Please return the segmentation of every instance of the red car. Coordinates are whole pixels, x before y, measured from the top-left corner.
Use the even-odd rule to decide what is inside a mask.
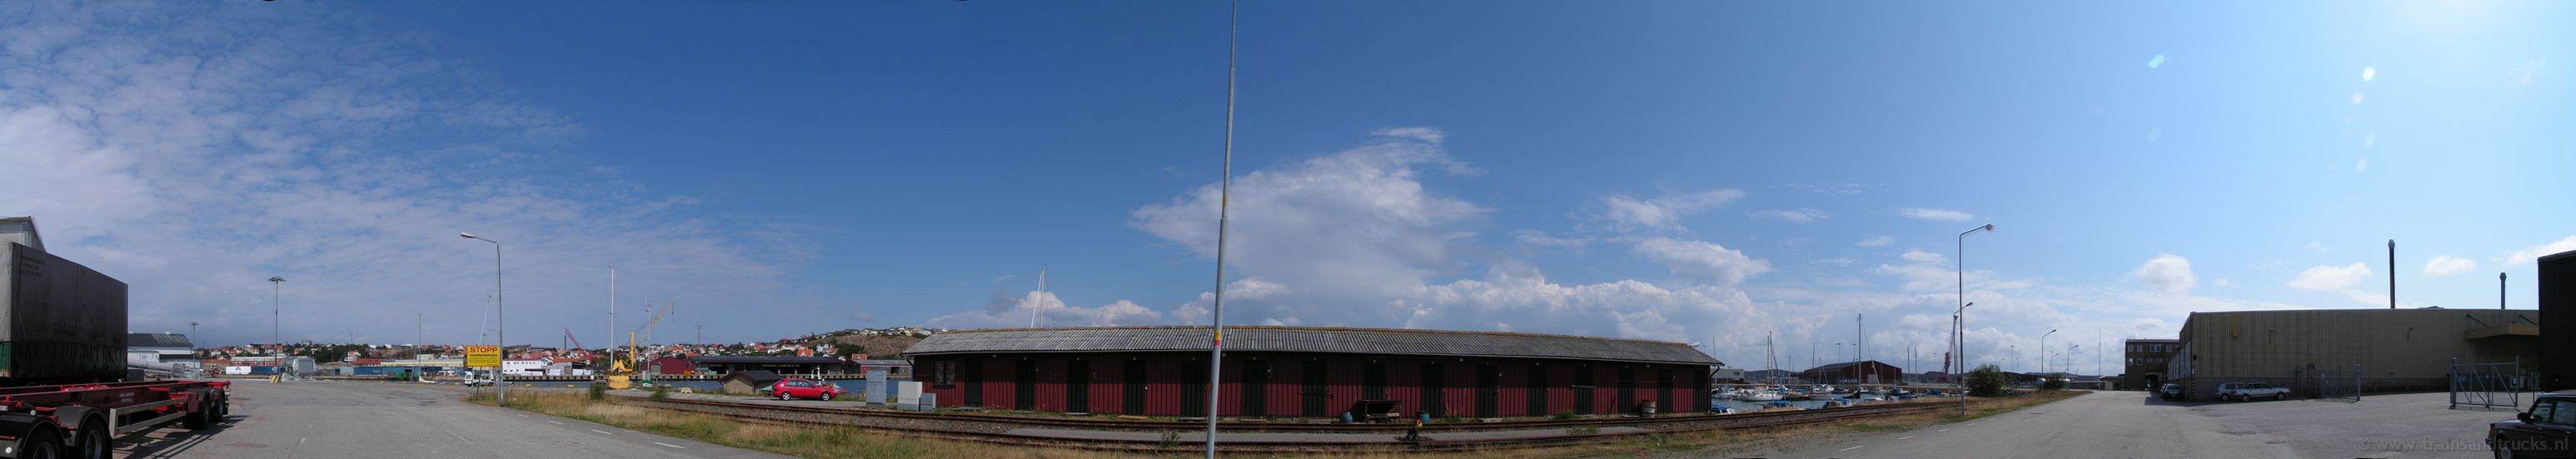
[[[2563,390],[2540,395],[2528,412],[2517,413],[2517,420],[2491,423],[2487,440],[2497,458],[2525,457],[2530,458],[2576,458],[2576,390]]]
[[[773,384],[771,392],[781,400],[792,400],[798,398],[810,398],[828,401],[845,394],[845,390],[830,382],[803,378],[787,378]]]

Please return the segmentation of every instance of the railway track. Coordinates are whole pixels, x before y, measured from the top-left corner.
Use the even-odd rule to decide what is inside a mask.
[[[1723,415],[1675,415],[1652,418],[1614,418],[1427,425],[1421,429],[1427,440],[1402,441],[1409,424],[1321,424],[1220,422],[1220,431],[1236,433],[1378,434],[1371,435],[1321,435],[1298,440],[1229,440],[1219,444],[1224,451],[1243,453],[1293,453],[1395,451],[1452,451],[1543,447],[1615,441],[1657,435],[1730,430],[1755,430],[1937,412],[1954,406],[1942,403],[1909,403],[1814,410],[1776,411]],[[870,409],[682,399],[648,400],[623,399],[617,402],[653,409],[698,413],[749,422],[808,427],[827,425],[917,437],[1035,446],[1147,452],[1199,451],[1198,440],[1175,437],[1200,431],[1204,424],[1187,422],[1057,418],[955,413],[944,414]],[[1115,432],[1145,432],[1163,435],[1105,435],[1098,439],[1027,433],[1023,428]],[[1611,427],[1632,428],[1604,432]]]

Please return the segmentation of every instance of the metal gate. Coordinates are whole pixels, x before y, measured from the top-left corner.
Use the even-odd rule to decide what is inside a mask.
[[[2297,394],[2306,396],[2313,400],[2327,401],[2356,402],[2360,400],[2363,387],[2360,381],[2362,374],[2362,367],[2357,364],[2347,369],[2326,368],[2322,369],[2312,367],[2294,370],[2296,377],[2294,390]]]
[[[2450,408],[2502,409],[2519,410],[2536,392],[2532,383],[2537,380],[2533,373],[2523,370],[2518,357],[2482,362],[2465,362],[2453,358],[2449,375]]]

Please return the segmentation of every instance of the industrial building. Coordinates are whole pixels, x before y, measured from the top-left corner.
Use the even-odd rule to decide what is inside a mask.
[[[2166,381],[2183,385],[2188,399],[2210,400],[2219,384],[2229,382],[2265,382],[2300,391],[2342,381],[2356,382],[2366,392],[2445,389],[2452,363],[2510,361],[2537,362],[2540,348],[2537,327],[2540,310],[2418,308],[2414,309],[2284,310],[2192,313],[2178,336],[2181,346],[2170,358],[2163,371]]]
[[[2539,356],[2540,390],[2561,390],[2576,389],[2576,250],[2537,257],[2537,307],[2543,317],[2539,328],[2541,348]]]
[[[2119,390],[2154,390],[2165,382],[2165,369],[2172,354],[2180,348],[2182,342],[2177,339],[2127,339],[2123,350],[2125,367],[2118,383]]]
[[[1650,401],[1663,413],[1707,410],[1711,388],[1710,369],[1722,363],[1687,345],[1669,342],[1513,333],[1384,329],[1251,326],[1226,328],[1218,416],[1330,417],[1340,415],[1360,400],[1391,400],[1398,413],[1481,418],[1540,415],[1568,411],[1587,414],[1626,413]],[[919,369],[916,376],[943,407],[971,406],[1025,410],[1177,416],[1205,416],[1210,334],[1208,327],[1110,327],[955,331],[934,334],[904,352]]]
[[[1902,369],[1874,360],[1835,363],[1818,366],[1801,372],[1797,375],[1803,380],[1823,382],[1835,384],[1891,384],[1899,382],[1902,375]]]

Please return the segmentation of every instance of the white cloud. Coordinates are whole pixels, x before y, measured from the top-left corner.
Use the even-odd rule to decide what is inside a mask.
[[[1769,218],[1798,223],[1805,223],[1830,218],[1829,214],[1820,210],[1809,208],[1799,209],[1781,209],[1758,211],[1752,215],[1757,218]]]
[[[1962,221],[1973,219],[1973,215],[1959,211],[1925,208],[1907,208],[1899,210],[1900,214],[1908,217],[1928,220],[1951,221]]]
[[[2186,258],[2169,254],[2163,254],[2149,260],[2133,272],[2134,276],[2148,283],[2157,291],[2170,294],[2187,294],[2196,286],[2197,281]]]
[[[2363,93],[2354,93],[2351,98],[2352,105],[2361,105],[2365,99]]]
[[[2237,286],[2235,282],[2229,279],[2221,278],[2212,279],[2212,284],[2222,287],[2232,287]]]
[[[1633,251],[1644,258],[1667,267],[1676,275],[1720,286],[1730,286],[1740,283],[1746,278],[1769,271],[1772,267],[1765,261],[1746,256],[1740,251],[1701,241],[1682,241],[1658,237],[1644,240],[1634,246]]]
[[[1033,318],[1038,327],[1103,326],[1142,325],[1163,323],[1162,313],[1122,300],[1096,307],[1069,307],[1053,292],[1039,292],[1032,290],[1016,296],[996,292],[983,310],[947,314],[932,318],[926,322],[927,326],[943,328],[1014,328],[1031,326]]]
[[[1609,221],[1614,229],[1619,231],[1650,230],[1687,231],[1679,221],[1688,215],[1729,203],[1744,196],[1743,191],[1732,189],[1720,189],[1695,193],[1661,196],[1651,199],[1639,199],[1624,195],[1615,195],[1604,198],[1602,204],[1605,208],[1600,217]]]
[[[1519,230],[1511,233],[1517,243],[1528,246],[1543,247],[1554,247],[1574,249],[1581,249],[1594,240],[1590,238],[1562,238],[1553,236],[1541,231],[1527,230]]]
[[[1882,247],[1890,245],[1896,240],[1889,236],[1879,235],[1865,238],[1855,243],[1857,245],[1867,247]]]
[[[2159,67],[2166,62],[2166,56],[2159,54],[2154,56],[2147,62],[2147,65],[2151,70]]]
[[[2368,158],[2364,157],[2358,159],[2355,167],[2357,172],[2367,172],[2370,165]]]
[[[1417,178],[1419,166],[1444,166],[1455,172],[1464,166],[1450,159],[1439,146],[1420,143],[1376,143],[1280,167],[1247,173],[1234,180],[1226,262],[1243,273],[1298,287],[1363,296],[1377,296],[1418,286],[1423,277],[1451,266],[1452,246],[1470,234],[1459,227],[1490,212],[1473,203],[1428,192]],[[1129,225],[1212,258],[1215,252],[1219,188],[1213,182],[1165,202],[1133,209]]]
[[[1918,263],[1933,264],[1946,263],[1946,257],[1940,254],[1923,251],[1919,249],[1910,248],[1907,252],[1901,255],[1901,258],[1907,261]]]
[[[2342,267],[2318,266],[2309,268],[2301,272],[2292,280],[2286,284],[2291,287],[2310,290],[2331,291],[2351,286],[2370,276],[2372,271],[2363,263],[2355,263]]]
[[[211,345],[270,340],[269,327],[270,276],[283,276],[284,339],[337,341],[351,337],[350,324],[400,323],[421,311],[453,311],[481,303],[492,288],[492,246],[454,236],[467,230],[506,243],[510,324],[589,323],[597,311],[523,305],[600,304],[609,265],[619,265],[622,294],[678,302],[680,315],[735,304],[734,320],[708,322],[711,333],[794,319],[780,310],[846,305],[811,297],[790,286],[786,273],[815,256],[814,234],[832,230],[771,222],[759,215],[703,216],[688,197],[666,195],[554,152],[583,131],[575,120],[497,94],[512,93],[418,40],[376,31],[356,19],[312,11],[139,3],[131,4],[29,4],[0,15],[1,68],[0,123],[0,163],[22,171],[0,187],[0,208],[42,220],[52,249],[130,284],[132,329],[186,330],[187,321],[203,322],[198,342]],[[425,324],[431,341],[471,342],[478,315],[470,312]],[[359,325],[355,339],[412,342],[415,335]],[[524,327],[515,340],[555,334]]]
[[[991,279],[990,282],[995,283],[999,283],[1010,280],[1014,279],[1018,276],[1014,275],[1005,274],[1007,275],[1003,275],[997,276]]]
[[[1416,127],[1391,127],[1375,130],[1370,134],[1376,136],[1406,138],[1435,144],[1442,143],[1445,139],[1445,131],[1432,127]]]
[[[2337,250],[2329,246],[2324,245],[2321,241],[2315,241],[2313,240],[2304,247],[2308,250],[2320,253],[2335,253]]]
[[[2437,256],[2428,262],[2422,272],[2428,276],[2440,276],[2466,272],[2477,268],[2476,262],[2468,259],[2446,256]]]
[[[2504,263],[2506,267],[2518,266],[2524,263],[2534,261],[2539,257],[2569,251],[2576,251],[2576,235],[2572,235],[2562,239],[2544,244],[2532,246],[2517,250],[2506,257]]]
[[[2366,66],[2361,73],[2361,79],[2365,81],[2369,81],[2373,79],[2376,73],[2375,68]]]

